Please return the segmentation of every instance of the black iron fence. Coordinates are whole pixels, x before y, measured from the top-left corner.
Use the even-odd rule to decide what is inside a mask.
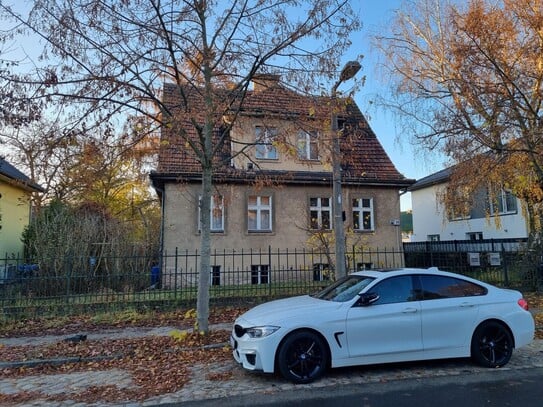
[[[0,259],[0,309],[4,317],[14,317],[55,314],[59,315],[130,309],[169,309],[177,307],[193,308],[196,302],[200,255],[196,252],[176,250],[160,257],[142,256],[99,258],[76,256],[37,262],[12,258]],[[316,292],[334,279],[334,255],[327,252],[315,250],[283,250],[268,248],[261,250],[236,250],[213,252],[209,274],[211,302],[248,305],[274,298]],[[353,248],[347,252],[347,264],[350,271],[375,268],[412,267],[435,267],[468,275],[499,285],[533,289],[541,282],[537,267],[531,267],[524,262],[526,251],[525,245],[505,242],[498,246],[464,246],[460,243],[453,246],[446,242],[431,245],[405,244],[403,250],[385,249]]]
[[[404,243],[403,248],[404,252],[405,264],[410,267],[437,267],[442,270],[454,272],[472,277],[498,285],[523,289],[539,289],[543,280],[541,255],[530,251],[526,239],[487,239],[489,240],[465,241],[445,241]]]

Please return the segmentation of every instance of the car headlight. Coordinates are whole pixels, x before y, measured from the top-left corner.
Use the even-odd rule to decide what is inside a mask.
[[[254,327],[248,328],[246,329],[246,333],[252,338],[262,338],[268,336],[272,334],[280,328],[276,326],[260,326],[258,327]]]

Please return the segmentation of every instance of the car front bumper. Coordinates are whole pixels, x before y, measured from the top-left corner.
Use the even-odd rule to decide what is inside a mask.
[[[280,340],[281,335],[276,332],[265,338],[251,338],[246,334],[241,337],[236,337],[234,332],[230,338],[230,344],[233,350],[233,356],[236,362],[240,364],[244,369],[255,371],[261,371],[267,373],[273,373],[275,365],[275,353]]]

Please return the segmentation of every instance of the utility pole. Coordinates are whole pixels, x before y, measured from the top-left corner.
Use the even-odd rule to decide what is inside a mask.
[[[361,68],[360,62],[354,61],[349,61],[343,68],[337,81],[331,89],[332,106],[331,121],[331,131],[333,139],[332,153],[333,177],[333,202],[332,206],[333,214],[333,223],[335,243],[335,254],[336,260],[335,275],[336,279],[347,276],[345,249],[345,237],[342,198],[342,177],[340,141],[342,133],[338,127],[338,120],[336,111],[337,97],[337,88],[345,81],[352,79]]]

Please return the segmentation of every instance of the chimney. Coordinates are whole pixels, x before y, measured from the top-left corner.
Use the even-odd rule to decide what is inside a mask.
[[[280,79],[280,75],[272,74],[257,74],[253,76],[253,88],[255,93],[262,91],[275,86],[279,83]]]

